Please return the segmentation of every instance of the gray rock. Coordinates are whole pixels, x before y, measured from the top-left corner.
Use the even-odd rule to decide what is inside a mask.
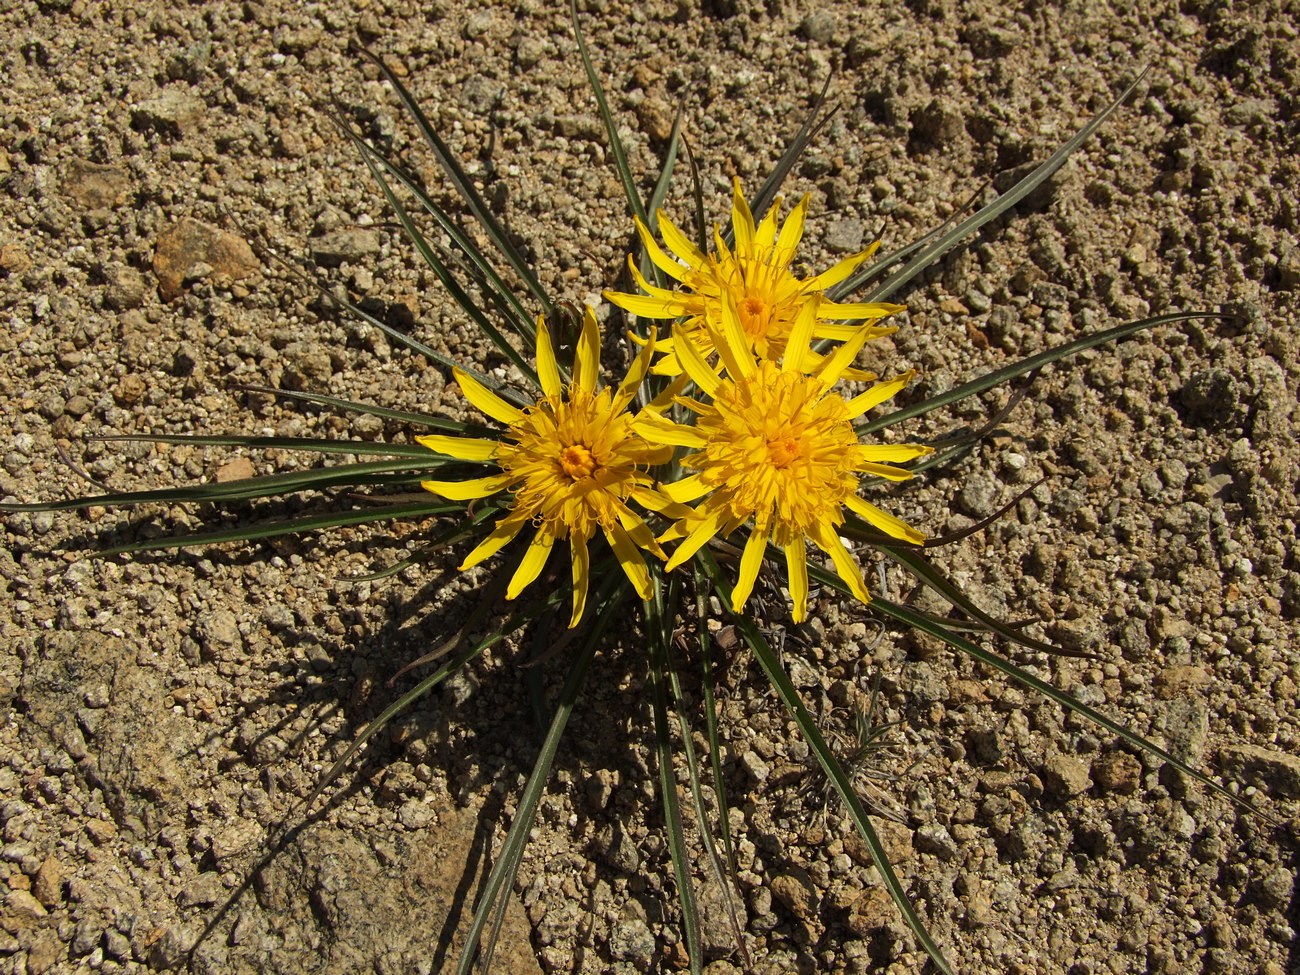
[[[460,101],[463,106],[472,111],[480,114],[488,112],[495,107],[502,95],[504,89],[500,83],[481,76],[474,76],[467,80],[461,91]]]
[[[947,828],[940,824],[930,823],[923,826],[916,830],[913,837],[913,843],[918,850],[934,855],[945,861],[949,860],[956,856],[959,851],[959,847]]]
[[[1300,798],[1300,758],[1289,754],[1247,744],[1224,746],[1220,751],[1220,761],[1225,773],[1231,777],[1258,785],[1270,794],[1280,798]]]
[[[99,164],[80,159],[74,159],[69,162],[63,176],[61,192],[85,210],[98,210],[120,206],[127,201],[131,185],[129,176],[122,168],[112,165]]]
[[[1189,420],[1195,425],[1213,428],[1229,425],[1236,411],[1240,394],[1237,382],[1231,373],[1221,368],[1208,368],[1194,373],[1178,393],[1178,400],[1187,412]]]
[[[206,108],[202,100],[179,91],[168,89],[155,98],[137,103],[132,110],[132,119],[135,126],[150,127],[172,135],[183,135],[195,127],[202,118]]]
[[[838,253],[855,253],[861,250],[866,230],[864,222],[857,219],[847,218],[834,221],[828,227],[825,239],[826,246],[832,251]]]
[[[807,15],[801,22],[799,28],[799,33],[808,40],[819,43],[825,43],[834,39],[836,35],[836,24],[833,14],[824,10],[815,10]]]
[[[143,304],[147,291],[147,285],[144,276],[133,267],[119,265],[108,268],[105,273],[106,286],[105,301],[110,308],[121,310],[136,308]]]
[[[654,957],[656,942],[653,934],[645,922],[638,917],[618,922],[611,931],[609,942],[610,953],[617,960],[629,962],[641,971],[647,971]]]
[[[355,263],[364,258],[378,254],[380,249],[380,238],[376,231],[358,228],[348,228],[325,234],[310,241],[312,259],[322,266],[335,267],[345,263]]]
[[[188,907],[214,904],[225,897],[225,887],[218,873],[210,871],[198,875],[183,886],[177,897],[177,903],[182,907]]]
[[[213,610],[201,614],[198,621],[198,640],[205,653],[211,656],[230,649],[242,647],[243,637],[238,628],[238,622],[233,612],[226,610]]]

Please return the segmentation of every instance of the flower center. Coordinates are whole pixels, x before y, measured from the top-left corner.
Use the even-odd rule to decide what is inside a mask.
[[[740,301],[737,310],[744,331],[752,338],[762,338],[768,330],[770,314],[769,306],[759,297],[752,295],[748,295]]]
[[[560,465],[565,474],[574,480],[590,476],[594,471],[597,465],[596,461],[589,448],[581,444],[576,444],[565,447],[560,454]]]
[[[774,467],[782,469],[788,468],[801,454],[799,442],[791,435],[768,441],[767,446],[770,460]]]

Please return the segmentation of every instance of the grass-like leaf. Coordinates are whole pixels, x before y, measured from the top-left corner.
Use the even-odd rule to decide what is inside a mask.
[[[226,502],[277,496],[308,490],[320,491],[332,487],[362,487],[380,484],[413,483],[424,475],[461,462],[439,457],[430,453],[428,461],[414,465],[410,459],[339,465],[302,471],[291,471],[232,481],[143,491],[115,492],[49,502],[25,503],[0,503],[0,511],[66,511],[98,506],[112,507],[151,504]]]
[[[523,792],[517,802],[515,815],[493,868],[482,890],[457,968],[458,975],[470,975],[488,918],[495,914],[494,931],[499,931],[506,905],[505,900],[511,890],[562,735],[583,685],[587,671],[602,637],[631,592],[618,573],[608,573],[595,603],[599,609],[571,664],[550,725]],[[492,949],[496,939],[494,932],[484,953],[482,967],[485,972],[490,970]]]
[[[756,625],[747,615],[732,613],[731,617],[738,631],[752,651],[777,694],[798,726],[811,750],[843,801],[865,844],[885,886],[907,924],[934,963],[944,975],[954,975],[951,966],[922,923],[887,857],[882,844],[851,782],[783,669],[779,660]],[[706,546],[695,556],[725,606],[731,601],[731,586]]]
[[[272,449],[330,454],[351,454],[363,456],[399,456],[421,459],[436,458],[429,449],[418,444],[391,444],[374,441],[360,441],[319,438],[255,437],[231,435],[188,435],[150,434],[146,435],[108,435],[96,438],[104,442],[140,442],[195,446],[218,446],[264,450]]]
[[[1230,320],[1235,316],[1213,312],[1182,312],[1156,316],[1131,322],[1105,330],[1089,333],[1077,339],[1033,355],[991,372],[945,392],[854,426],[860,436],[870,434],[904,421],[933,411],[987,391],[1007,381],[1061,360],[1085,350],[1127,337],[1148,328],[1185,321],[1208,318]]]
[[[220,543],[252,541],[317,530],[402,519],[411,519],[459,513],[464,511],[464,504],[432,501],[389,505],[265,522],[212,532],[191,533],[117,546],[101,550],[98,554],[102,556],[179,548],[203,547]]]
[[[383,170],[411,193],[451,239],[461,267],[474,283],[492,302],[514,331],[531,342],[535,340],[535,329],[532,319],[512,289],[497,272],[473,240],[449,214],[439,206],[417,181],[348,125],[339,111],[334,118],[336,126],[351,140],[358,151],[375,161]]]
[[[838,110],[838,106],[834,106],[822,117],[821,111],[825,104],[826,96],[833,76],[828,74],[819,93],[800,127],[787,145],[772,171],[751,200],[751,211],[756,222],[761,221],[772,205],[786,178],[811,141],[834,116]],[[734,230],[729,221],[723,232],[724,239],[730,247],[734,240]]]
[[[242,383],[230,387],[242,391],[277,396],[331,407],[347,412],[375,415],[385,419],[472,437],[498,437],[501,431],[471,423],[465,423],[430,414],[395,410],[375,405],[346,400],[317,393]]]
[[[1170,753],[1045,681],[1036,677],[1010,661],[966,639],[933,618],[876,595],[872,599],[870,607],[906,625],[936,637],[1030,689],[1038,692],[1128,743],[1169,764],[1185,775],[1228,799],[1243,809],[1262,816],[1270,822],[1276,822],[1246,800],[1175,757]],[[836,574],[816,565],[809,564],[809,574],[821,584],[847,596],[852,595]]]
[[[398,95],[408,113],[414,121],[455,188],[494,244],[539,303],[545,313],[550,313],[552,306],[551,299],[527,261],[514,245],[506,231],[484,201],[454,155],[440,137],[417,102],[392,70],[377,56],[366,48],[360,48],[360,52],[378,68]]]
[[[540,385],[534,368],[491,322],[474,301],[464,290],[444,262],[425,238],[369,153],[362,151],[362,159],[396,215],[404,231],[424,260],[455,301],[492,343],[527,377],[536,385]]]
[[[870,292],[863,300],[870,302],[883,301],[931,265],[956,244],[1017,204],[1058,170],[1075,150],[1121,106],[1146,77],[1150,69],[1144,69],[1120,95],[1086,124],[1043,163],[1008,191],[958,224],[917,253],[898,271]],[[863,269],[844,283],[840,293],[849,294],[870,276],[870,269]]]
[[[594,67],[580,23],[576,0],[571,0],[570,7],[572,24],[579,53],[591,88],[597,104],[598,112],[606,129],[610,148],[630,209],[647,227],[651,225],[649,215],[645,208],[627,159],[626,152],[617,131],[617,127],[606,98],[600,78]]]
[[[670,668],[668,651],[673,619],[663,605],[663,585],[657,584],[651,600],[645,603],[645,628],[649,652],[649,670],[656,745],[659,788],[671,858],[675,875],[691,975],[701,975],[703,962],[699,918],[690,866],[690,857],[684,834],[673,760],[673,737],[668,718],[668,673]],[[689,725],[681,728],[682,741],[689,742]],[[706,831],[706,821],[700,821],[700,834]]]

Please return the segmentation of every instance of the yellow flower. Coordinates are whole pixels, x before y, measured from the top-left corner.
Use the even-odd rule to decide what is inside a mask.
[[[639,218],[635,224],[651,261],[680,286],[670,290],[649,285],[629,256],[630,271],[644,295],[605,291],[604,298],[639,317],[655,319],[685,318],[682,333],[706,359],[713,351],[705,321],[720,322],[724,299],[733,302],[750,346],[759,359],[780,360],[799,312],[808,301],[847,278],[879,248],[879,241],[816,276],[801,279],[790,268],[802,234],[809,200],[806,194],[778,230],[779,198],[757,226],[737,180],[734,187],[733,206],[734,249],[728,247],[715,226],[715,253],[705,254],[660,211],[657,218],[664,240],[677,259],[668,256]],[[812,338],[844,341],[860,334],[863,327],[848,322],[880,319],[902,310],[904,306],[886,303],[837,303],[822,299]],[[681,371],[679,331],[674,329],[674,337],[659,343],[659,352],[668,353],[653,366],[656,374],[678,375]],[[868,339],[892,333],[896,327],[866,326]],[[848,378],[875,379],[875,375],[853,369],[845,370]]]
[[[857,495],[860,474],[868,474],[896,481],[909,479],[912,472],[893,465],[931,453],[933,448],[917,444],[865,445],[859,442],[851,422],[901,390],[915,373],[909,372],[877,384],[847,401],[832,390],[867,339],[864,331],[819,361],[807,349],[819,315],[814,301],[796,319],[782,364],[756,358],[746,343],[740,318],[724,303],[724,331],[711,330],[710,341],[721,354],[727,376],[719,377],[677,327],[678,346],[684,371],[713,402],[678,399],[698,415],[694,425],[678,425],[650,410],[633,421],[637,430],[653,440],[696,449],[681,464],[698,472],[662,488],[669,499],[686,504],[705,498],[687,517],[679,519],[659,540],[682,539],[667,565],[669,570],[685,562],[714,536],[725,537],[752,520],[731,607],[739,613],[751,593],[769,539],[784,549],[795,621],[805,619],[808,591],[805,540],[811,541],[830,556],[839,575],[862,602],[870,599],[861,573],[838,534],[845,506],[890,537],[920,545],[926,536]]]
[[[575,356],[574,383],[564,386],[544,319],[537,319],[537,368],[543,395],[532,408],[520,409],[508,403],[466,373],[454,369],[456,381],[472,405],[508,427],[503,441],[436,435],[417,437],[419,444],[456,459],[496,464],[501,473],[464,481],[423,481],[423,488],[452,500],[470,500],[510,490],[515,498],[489,535],[461,562],[462,571],[484,561],[514,539],[527,524],[537,529],[507,588],[506,599],[512,599],[538,577],[556,540],[568,538],[572,555],[573,611],[569,626],[576,626],[583,614],[589,579],[588,543],[600,530],[641,598],[650,598],[651,582],[641,549],[665,557],[650,528],[629,506],[629,500],[676,518],[685,510],[657,491],[644,469],[670,459],[671,448],[649,442],[635,431],[627,408],[646,375],[655,346],[652,336],[617,390],[597,387],[601,343],[594,315],[587,308]]]

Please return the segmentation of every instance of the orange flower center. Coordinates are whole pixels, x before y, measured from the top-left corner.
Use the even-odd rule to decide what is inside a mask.
[[[770,459],[774,467],[782,469],[788,468],[801,454],[799,442],[793,437],[788,436],[769,441],[767,445]]]
[[[594,471],[597,465],[594,457],[589,448],[580,444],[564,447],[560,455],[560,465],[565,474],[574,480],[590,476]]]
[[[757,296],[749,295],[742,299],[739,304],[737,310],[744,331],[752,338],[760,338],[766,335],[769,326],[770,310],[767,304]]]

